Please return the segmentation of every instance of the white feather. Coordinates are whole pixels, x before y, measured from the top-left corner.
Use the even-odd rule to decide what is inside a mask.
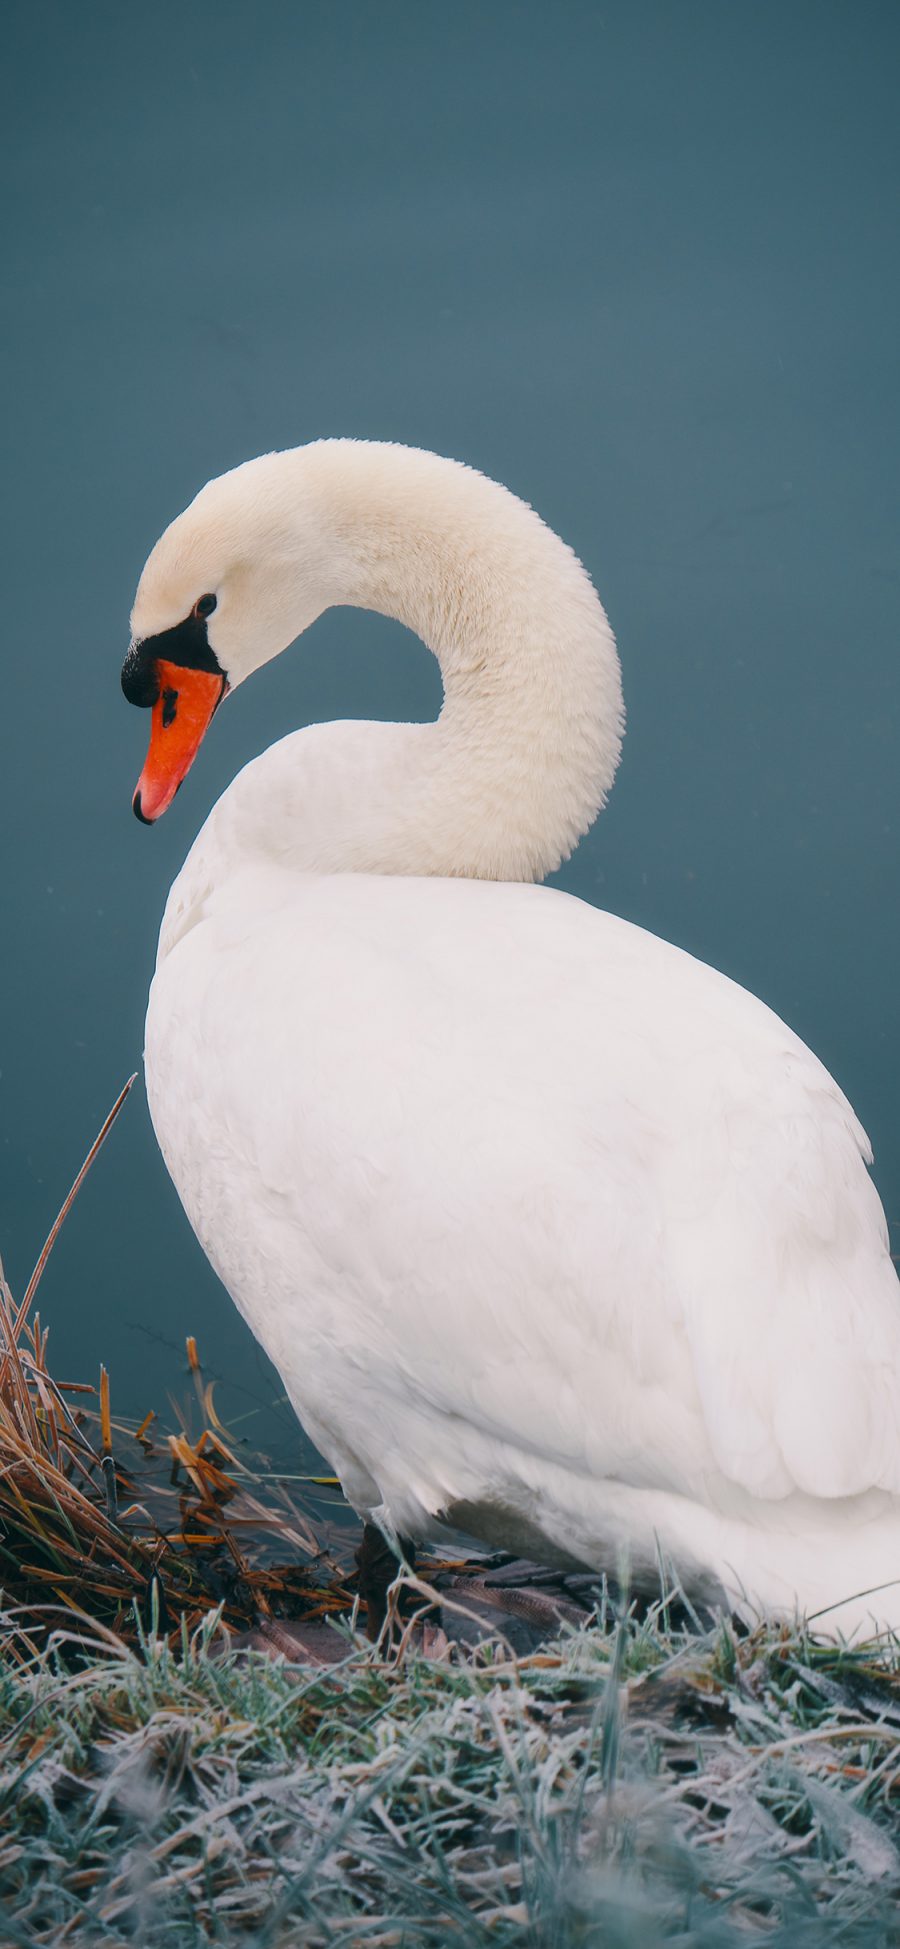
[[[900,1581],[900,1560],[900,1302],[865,1136],[836,1084],[794,1034],[743,989],[660,939],[570,897],[530,884],[569,850],[604,801],[618,757],[621,716],[617,658],[601,608],[576,560],[521,502],[466,469],[406,450],[336,442],[253,463],[207,488],[151,555],[134,610],[138,635],[170,627],[206,587],[220,596],[209,639],[234,684],[333,600],[380,607],[416,627],[440,656],[447,702],[437,726],[331,725],[293,734],[246,768],[213,811],[170,895],[147,1022],[147,1088],[159,1142],[194,1229],[226,1287],[278,1368],[296,1410],[359,1510],[394,1533],[424,1532],[448,1515],[489,1540],[651,1578],[662,1547],[691,1588],[776,1613],[829,1608],[839,1629],[900,1622]]]

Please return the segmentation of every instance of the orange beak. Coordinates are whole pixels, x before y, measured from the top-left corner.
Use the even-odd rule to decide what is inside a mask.
[[[159,658],[156,665],[160,693],[152,709],[151,734],[147,758],[135,791],[133,806],[136,816],[144,823],[153,823],[167,810],[193,762],[211,720],[227,688],[227,681],[221,674],[187,668]]]

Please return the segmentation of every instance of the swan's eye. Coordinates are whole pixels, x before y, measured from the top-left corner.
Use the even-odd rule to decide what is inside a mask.
[[[198,618],[205,619],[216,609],[217,601],[216,595],[210,593],[200,597],[195,605],[194,613]]]

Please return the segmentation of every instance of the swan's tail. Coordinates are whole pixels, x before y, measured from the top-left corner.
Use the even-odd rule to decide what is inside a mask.
[[[765,1526],[745,1522],[725,1525],[733,1535],[724,1539],[719,1568],[723,1587],[736,1612],[751,1623],[764,1614],[792,1621],[802,1616],[816,1635],[860,1641],[887,1633],[900,1634],[900,1499],[878,1492],[832,1502],[797,1496],[765,1511]]]

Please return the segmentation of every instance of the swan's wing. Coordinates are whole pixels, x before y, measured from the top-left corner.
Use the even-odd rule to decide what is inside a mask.
[[[664,1165],[667,1258],[676,1284],[709,1439],[722,1473],[759,1496],[781,1496],[796,1487],[818,1496],[844,1497],[877,1485],[900,1492],[900,1287],[890,1258],[885,1217],[869,1172],[870,1145],[847,1101],[821,1064],[778,1019],[743,991],[723,982],[696,1025],[693,1089],[688,1090],[677,1142]]]
[[[441,1424],[586,1476],[670,1487],[704,1498],[716,1472],[758,1495],[781,1496],[795,1485],[835,1496],[900,1478],[896,1380],[900,1370],[900,1306],[861,1132],[834,1083],[788,1029],[743,990],[642,931],[545,890],[466,883],[364,880],[344,876],[292,892],[257,886],[215,903],[159,970],[148,1028],[148,1078],[158,1135],[187,1209],[212,1260],[279,1367],[304,1417],[331,1452],[395,1453],[399,1469],[416,1469],[433,1507],[455,1486],[442,1478]]]

